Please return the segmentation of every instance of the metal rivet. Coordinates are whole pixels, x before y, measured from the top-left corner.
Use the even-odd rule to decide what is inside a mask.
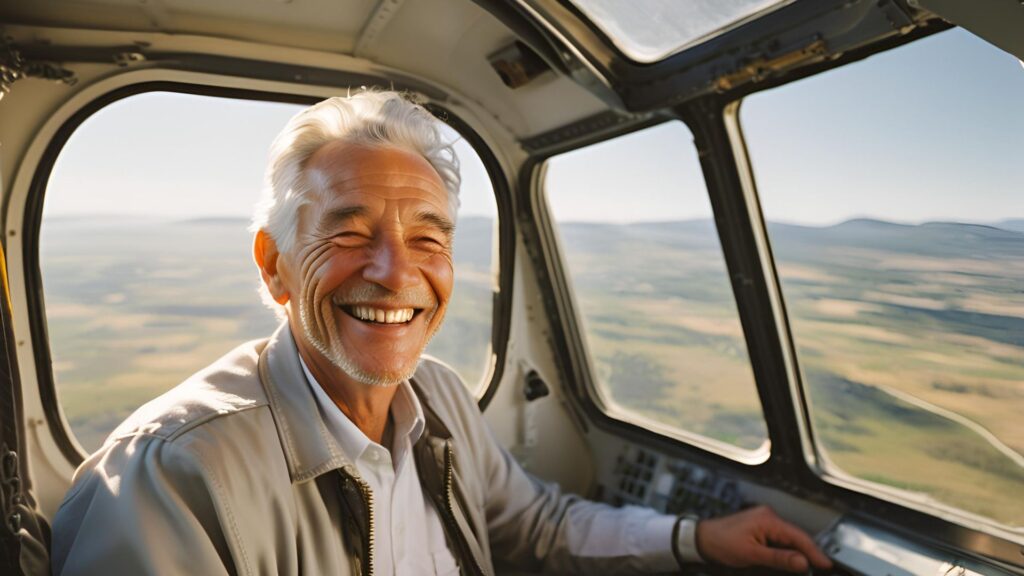
[[[16,452],[12,451],[8,451],[3,457],[2,465],[5,476],[15,476],[18,470],[18,456]]]

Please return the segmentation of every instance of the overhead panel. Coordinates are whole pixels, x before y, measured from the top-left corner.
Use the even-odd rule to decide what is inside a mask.
[[[788,4],[794,0],[636,0],[629,2],[614,0],[569,0],[601,30],[624,55],[639,63],[653,63],[692,47]]]
[[[161,32],[176,35],[195,35],[257,42],[265,44],[310,49],[336,53],[351,53],[357,37],[377,5],[378,0],[46,0],[18,1],[0,0],[0,25],[19,24],[66,28],[144,32]]]

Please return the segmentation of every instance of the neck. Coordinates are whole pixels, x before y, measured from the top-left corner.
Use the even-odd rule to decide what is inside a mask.
[[[391,402],[397,390],[398,386],[375,386],[356,381],[317,351],[309,348],[299,334],[293,334],[301,357],[316,380],[335,404],[371,441],[384,445],[385,430],[388,423]]]

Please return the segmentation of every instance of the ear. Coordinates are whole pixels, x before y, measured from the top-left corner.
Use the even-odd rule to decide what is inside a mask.
[[[273,238],[265,230],[260,230],[255,234],[253,249],[254,260],[260,269],[262,279],[273,299],[282,306],[289,302],[290,296],[280,273],[279,262],[280,253]]]

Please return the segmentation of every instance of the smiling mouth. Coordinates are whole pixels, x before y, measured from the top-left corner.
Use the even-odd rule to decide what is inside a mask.
[[[386,310],[370,306],[356,305],[341,306],[344,312],[356,319],[369,324],[392,325],[402,325],[407,324],[420,313],[423,309],[411,308],[403,308]]]

